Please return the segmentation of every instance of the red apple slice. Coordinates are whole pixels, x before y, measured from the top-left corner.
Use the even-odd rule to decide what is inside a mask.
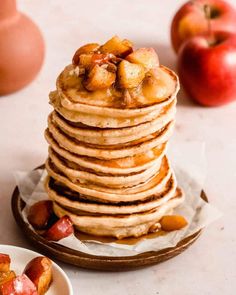
[[[24,274],[20,276],[18,276],[7,282],[2,285],[1,285],[0,289],[1,291],[1,295],[38,295],[38,293],[36,287],[30,279]]]
[[[127,60],[133,63],[142,65],[148,70],[156,68],[159,66],[159,60],[157,55],[154,49],[152,48],[141,48],[136,50],[127,56],[126,59]]]
[[[69,217],[68,216],[64,216],[58,220],[50,229],[45,232],[44,237],[49,240],[52,241],[58,241],[69,236],[74,232],[73,225]]]
[[[125,60],[122,60],[118,66],[118,70],[117,72],[118,76],[118,80],[119,84],[122,88],[132,88],[136,87],[141,83],[145,76],[145,71],[143,66],[138,64],[133,64]]]
[[[46,293],[49,288],[52,281],[52,263],[50,259],[42,256],[43,257],[37,257],[30,261],[26,266],[24,272],[35,285],[37,289],[39,295],[42,295]]]
[[[34,228],[39,229],[45,229],[47,226],[49,222],[50,218],[53,214],[53,210],[52,201],[48,200],[42,200],[44,201],[40,201],[34,204],[30,207],[29,212],[27,217],[29,222]]]
[[[0,253],[0,272],[8,272],[10,269],[10,265],[11,261],[10,256],[6,254]]]

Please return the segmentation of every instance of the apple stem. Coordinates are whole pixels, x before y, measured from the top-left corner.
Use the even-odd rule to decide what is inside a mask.
[[[210,5],[206,4],[203,7],[203,11],[205,18],[207,22],[207,28],[209,36],[209,44],[214,44],[215,42],[213,33],[211,23],[211,9]],[[197,7],[201,10],[202,10],[202,6],[195,1],[197,0],[190,0],[190,2],[191,4],[196,6]]]
[[[203,8],[205,17],[207,22],[208,29],[208,33],[210,37],[209,41],[210,45],[212,43],[214,43],[214,38],[212,30],[211,21],[211,10],[210,6],[206,4]]]

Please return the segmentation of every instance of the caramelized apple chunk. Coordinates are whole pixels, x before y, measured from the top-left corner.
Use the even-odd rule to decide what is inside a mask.
[[[153,69],[159,66],[159,60],[157,55],[154,49],[152,48],[141,48],[136,50],[127,56],[126,59],[127,60],[133,63],[143,65],[147,71],[148,70]]]
[[[74,231],[73,225],[69,217],[68,216],[64,216],[61,218],[55,223],[44,233],[44,237],[49,240],[52,241],[58,241],[71,235]]]
[[[167,231],[172,231],[179,230],[185,227],[188,223],[186,219],[182,216],[178,215],[166,215],[165,217],[164,215],[160,221],[161,226],[162,230]]]
[[[14,271],[8,271],[6,272],[0,272],[0,286],[9,281],[15,278],[16,276]]]
[[[40,256],[42,257],[37,257],[30,261],[26,266],[24,272],[31,281],[33,282],[37,289],[38,294],[40,295],[44,295],[47,291],[49,288],[52,281],[52,263],[50,259],[46,257]]]
[[[142,89],[144,96],[150,99],[157,99],[157,98],[161,99],[166,97],[168,89],[166,83],[156,74],[155,70],[150,70],[146,75],[145,79],[143,81],[142,85]]]
[[[123,88],[132,88],[136,87],[141,83],[145,76],[145,71],[143,66],[138,64],[133,64],[125,60],[122,60],[118,66],[118,72],[117,70],[119,86]]]
[[[44,201],[40,201],[32,205],[29,210],[27,217],[29,222],[34,228],[39,229],[45,229],[48,225],[50,219],[53,214],[53,210],[52,201],[48,200],[42,200]]]
[[[95,65],[89,72],[87,77],[83,82],[84,87],[88,90],[90,91],[94,91],[102,89],[108,88],[114,83],[116,78],[116,74],[113,72],[108,71],[105,67],[97,65]]]
[[[100,45],[97,43],[90,43],[88,44],[87,44],[79,48],[75,53],[73,57],[72,61],[74,65],[78,65],[79,63],[80,57],[81,56],[79,55],[92,53],[99,49]]]
[[[79,66],[85,69],[89,70],[95,66],[96,64],[99,65],[105,64],[109,62],[109,60],[115,57],[113,54],[107,54],[92,53],[88,54],[84,54],[80,55],[79,62]]]
[[[127,39],[121,40],[118,36],[114,36],[98,49],[102,52],[100,53],[111,53],[119,57],[124,57],[131,53],[133,51],[133,47],[132,43],[128,40]]]
[[[10,256],[6,254],[0,253],[0,272],[8,272],[10,269],[10,265],[11,261]]]

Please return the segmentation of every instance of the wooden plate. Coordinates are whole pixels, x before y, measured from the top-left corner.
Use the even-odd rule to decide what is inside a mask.
[[[135,269],[159,263],[169,259],[181,253],[188,248],[191,244],[197,240],[201,233],[201,230],[182,240],[174,247],[168,248],[158,251],[152,251],[133,256],[112,257],[91,255],[51,242],[48,241],[31,229],[28,223],[23,219],[22,212],[25,205],[20,196],[18,187],[16,187],[12,195],[12,209],[14,217],[18,225],[25,235],[28,240],[38,249],[46,255],[50,257],[82,268],[109,271],[118,271]],[[207,202],[207,196],[202,190],[201,197]],[[43,168],[42,166],[38,168]]]

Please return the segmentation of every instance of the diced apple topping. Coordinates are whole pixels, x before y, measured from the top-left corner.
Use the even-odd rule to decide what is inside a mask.
[[[146,76],[142,84],[142,89],[144,96],[150,99],[154,99],[161,98],[159,99],[166,97],[167,91],[168,91],[166,83],[161,79],[158,76],[155,72],[154,70],[150,70]]]
[[[0,286],[9,281],[15,278],[16,276],[14,271],[8,271],[6,272],[0,272]]]
[[[126,59],[127,60],[133,63],[142,65],[148,70],[153,69],[159,66],[159,60],[157,55],[154,49],[152,48],[141,48],[136,50],[127,56]]]
[[[1,253],[0,254],[0,272],[6,272],[10,270],[10,264],[11,260],[9,255]]]
[[[79,63],[81,53],[82,54],[88,54],[94,52],[99,49],[100,45],[97,43],[91,43],[87,44],[79,48],[75,53],[72,60],[73,62],[73,64],[78,65]]]
[[[92,60],[93,54],[89,53],[91,54],[81,54],[79,57],[78,63],[80,67],[85,68],[83,69],[88,69],[90,66],[92,62]]]
[[[0,290],[0,294],[3,295],[11,295],[9,294],[16,295],[38,295],[38,293],[36,287],[33,283],[27,276],[23,274],[24,275],[18,276],[8,281],[1,285]]]
[[[88,74],[87,78],[83,81],[83,84],[86,89],[90,91],[93,91],[108,88],[114,83],[116,78],[116,74],[113,72],[108,71],[105,67],[97,65],[96,64]]]
[[[131,42],[130,41],[126,39],[122,40],[117,36],[115,36],[109,40],[103,45],[101,46],[99,50],[103,53],[111,53],[119,57],[124,57],[131,53],[133,51],[133,47]]]
[[[145,76],[145,71],[143,66],[138,64],[133,64],[125,60],[123,60],[119,63],[117,72],[118,76],[118,82],[120,87],[125,88],[132,88],[136,87],[141,83]]]
[[[71,71],[71,75],[81,76],[80,80],[86,90],[93,91],[105,89],[110,87],[114,84],[119,92],[127,89],[132,92],[136,88],[143,82],[143,88],[139,87],[137,90],[143,89],[143,94],[148,96],[150,98],[162,97],[166,94],[167,88],[165,84],[155,78],[154,72],[159,68],[159,60],[154,48],[141,48],[134,51],[132,43],[127,39],[122,40],[118,36],[114,36],[103,45],[101,47],[96,43],[87,44],[79,48],[76,52],[73,58],[73,62],[75,69]],[[129,93],[126,92],[126,97],[127,105],[132,104],[132,99]]]
[[[186,226],[188,223],[184,217],[180,215],[166,215],[165,217],[164,215],[160,221],[161,226],[162,230],[166,231],[170,231],[179,230]]]
[[[92,68],[94,65],[99,64],[97,65],[107,64],[111,58],[115,58],[116,57],[112,54],[107,54],[91,53],[89,54],[84,54],[80,55],[79,61],[79,65],[80,67],[88,70]]]

